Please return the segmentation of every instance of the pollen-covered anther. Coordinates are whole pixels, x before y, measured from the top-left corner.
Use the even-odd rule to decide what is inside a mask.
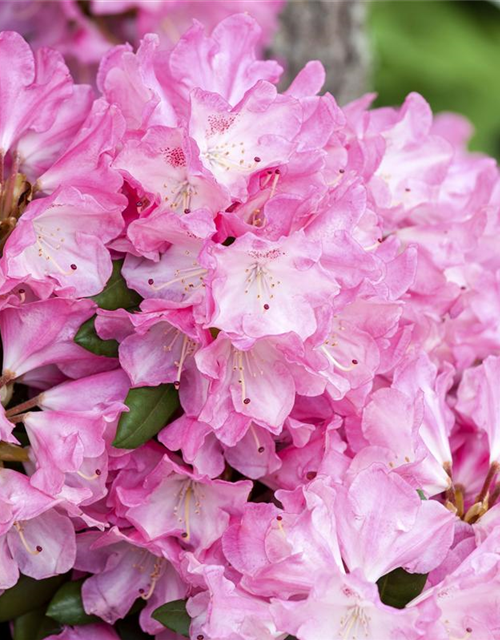
[[[159,291],[179,282],[183,286],[184,292],[189,293],[201,287],[205,287],[204,278],[208,272],[207,269],[202,268],[195,262],[193,266],[181,269],[177,269],[173,272],[175,277],[168,281],[159,285],[155,284],[152,278],[147,281],[154,291]]]
[[[369,624],[371,620],[371,617],[366,615],[362,608],[358,605],[350,608],[346,616],[341,617],[340,622],[339,637],[343,640],[361,640],[361,638],[366,638],[370,636]]]
[[[202,509],[202,502],[205,496],[199,487],[197,483],[192,480],[187,480],[181,483],[181,487],[178,493],[178,500],[173,510],[180,525],[184,524],[185,530],[181,534],[182,539],[189,541],[191,537],[191,515],[200,516]]]
[[[151,580],[148,592],[146,594],[144,589],[139,589],[139,591],[143,600],[149,600],[153,594],[157,583],[159,579],[162,575],[164,571],[165,561],[163,558],[158,558],[154,564],[152,573],[150,575]]]
[[[65,238],[56,234],[60,234],[60,227],[57,227],[54,232],[44,228],[41,224],[34,224],[34,227],[36,235],[36,244],[38,253],[38,257],[47,262],[51,262],[62,275],[70,275],[77,269],[77,265],[71,264],[69,270],[65,270],[58,262],[54,256],[61,248],[65,241]]]

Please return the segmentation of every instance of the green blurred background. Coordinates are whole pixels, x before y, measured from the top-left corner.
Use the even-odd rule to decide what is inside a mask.
[[[400,104],[410,91],[418,91],[428,100],[434,111],[455,111],[464,114],[472,121],[476,132],[471,144],[472,149],[481,150],[500,159],[500,4],[479,0],[460,1],[452,0],[401,0],[397,1],[373,0],[368,7],[368,27],[372,46],[373,66],[372,88],[379,94],[377,106]]]

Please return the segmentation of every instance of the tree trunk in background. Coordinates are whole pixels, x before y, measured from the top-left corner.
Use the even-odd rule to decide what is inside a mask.
[[[286,87],[308,60],[317,59],[323,63],[327,72],[327,77],[325,89],[333,94],[340,105],[360,96],[367,90],[369,56],[367,38],[365,30],[366,0],[288,0],[280,19],[281,24],[271,49],[271,55],[286,61],[286,71],[282,86]]]

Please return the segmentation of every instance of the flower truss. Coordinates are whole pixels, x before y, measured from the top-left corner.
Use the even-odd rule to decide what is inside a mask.
[[[236,13],[207,30],[196,21],[170,49],[151,33],[136,48],[121,44],[104,54],[97,77],[98,96],[89,86],[74,83],[59,51],[43,48],[34,51],[16,31],[0,34],[0,330],[3,348],[0,434],[0,620],[14,619],[15,629],[42,608],[40,625],[53,621],[45,636],[62,640],[119,640],[132,620],[139,638],[217,640],[485,640],[500,638],[500,179],[494,160],[466,152],[469,124],[454,114],[433,115],[423,97],[411,93],[401,108],[371,109],[371,94],[341,109],[330,94],[320,94],[326,73],[319,62],[309,62],[284,93],[276,89],[282,69],[277,62],[259,59],[261,31],[252,17]],[[42,600],[13,605],[27,584]]]

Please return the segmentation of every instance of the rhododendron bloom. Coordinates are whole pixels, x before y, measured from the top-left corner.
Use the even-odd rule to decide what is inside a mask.
[[[341,108],[322,88],[327,70],[317,61],[308,62],[286,90],[278,89],[282,66],[262,55],[281,2],[63,1],[59,6],[25,0],[0,6],[0,328],[2,363],[0,382],[0,621],[21,592],[22,606],[12,612],[14,637],[26,631],[66,640],[112,640],[144,634],[162,640],[386,640],[481,640],[499,638],[500,434],[499,239],[500,179],[494,160],[466,151],[470,126],[456,114],[434,116],[424,98],[412,92],[400,108],[372,108],[371,94]],[[50,618],[59,624],[59,634],[44,626]],[[263,16],[262,30],[252,14]]]

